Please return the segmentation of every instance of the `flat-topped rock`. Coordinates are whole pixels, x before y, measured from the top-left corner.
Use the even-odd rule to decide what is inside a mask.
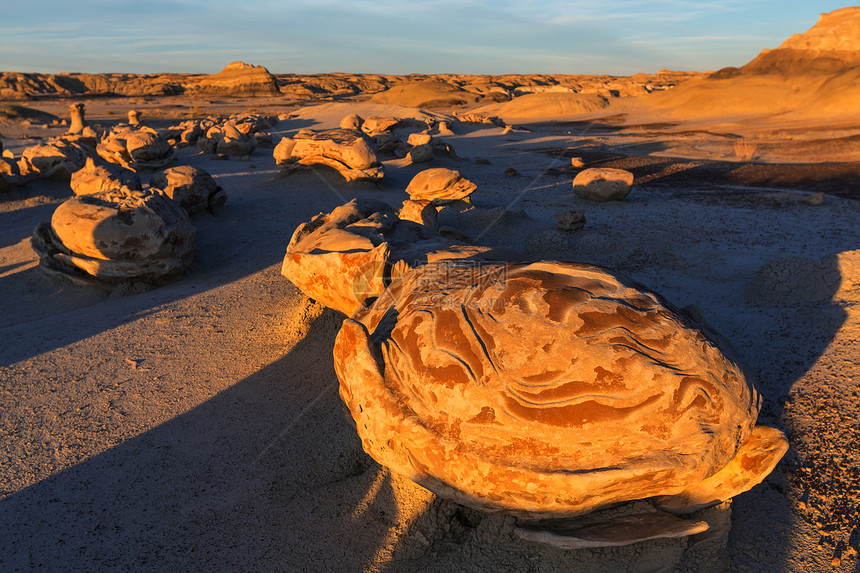
[[[412,200],[427,200],[432,202],[434,206],[439,206],[468,198],[477,188],[476,184],[462,177],[459,171],[445,168],[432,168],[421,171],[412,179],[405,190]]]
[[[336,169],[347,181],[362,180],[377,180],[383,177],[384,171],[376,155],[366,139],[359,131],[341,129],[333,129],[324,131],[302,130],[293,138],[283,138],[273,151],[276,162],[289,171],[301,166],[322,165]]]
[[[246,96],[279,95],[280,91],[276,79],[264,66],[255,66],[238,61],[229,64],[219,73],[209,75],[198,81],[194,87],[197,93],[217,95]]]

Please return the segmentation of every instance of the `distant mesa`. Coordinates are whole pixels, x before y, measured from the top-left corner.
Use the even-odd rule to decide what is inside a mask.
[[[278,95],[280,92],[276,78],[264,66],[254,66],[238,61],[229,64],[219,73],[206,76],[200,80],[193,87],[197,93],[211,95],[252,96]]]

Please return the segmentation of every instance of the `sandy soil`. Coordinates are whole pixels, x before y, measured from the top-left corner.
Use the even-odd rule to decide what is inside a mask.
[[[494,124],[460,125],[446,139],[463,159],[439,158],[417,167],[389,157],[381,184],[349,184],[325,169],[280,179],[269,149],[258,148],[249,161],[218,161],[189,149],[178,151],[176,162],[206,168],[229,195],[221,212],[196,215],[197,243],[194,263],[184,279],[147,293],[76,286],[42,273],[28,237],[72,191],[64,183],[34,182],[0,198],[0,570],[547,571],[860,571],[860,397],[856,381],[860,379],[860,206],[851,128],[770,132],[755,162],[740,161],[733,147],[737,132],[690,124],[652,125],[628,120],[533,124],[508,134]],[[573,260],[608,266],[629,275],[682,306],[693,304],[739,348],[759,376],[764,405],[759,421],[785,429],[792,443],[789,453],[763,485],[703,514],[714,531],[687,539],[646,542],[623,548],[568,551],[549,549],[512,538],[513,518],[471,511],[440,499],[380,467],[364,454],[337,395],[331,350],[342,316],[307,299],[278,272],[287,243],[297,224],[360,195],[400,204],[411,176],[430,165],[455,168],[479,185],[473,212],[444,214],[442,220],[487,244],[514,248],[528,258]],[[635,189],[623,203],[589,204],[572,194],[573,156],[588,165],[630,168],[637,176]],[[386,105],[330,104],[301,110],[272,129],[276,138],[304,127],[335,127],[342,116],[418,113]],[[275,100],[234,101],[197,106],[161,99],[143,111],[155,128],[192,115],[252,108],[283,113]],[[1,125],[5,147],[16,153],[61,127]],[[106,125],[146,101],[89,100],[88,119]],[[584,209],[587,227],[571,235],[557,231],[553,214],[566,209]],[[828,193],[822,205],[802,201],[817,190]],[[55,103],[60,116],[68,101]]]

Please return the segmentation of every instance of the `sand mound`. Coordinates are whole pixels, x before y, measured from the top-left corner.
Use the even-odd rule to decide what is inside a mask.
[[[803,34],[795,34],[775,50],[766,50],[742,68],[726,68],[704,79],[691,81],[650,99],[649,104],[674,118],[687,119],[723,116],[740,116],[789,114],[795,119],[824,118],[838,116],[842,119],[860,119],[860,34],[860,7],[851,7],[823,14],[815,26]]]
[[[197,92],[204,94],[238,96],[274,95],[281,93],[274,76],[263,66],[255,66],[236,61],[229,64],[219,73],[207,76],[199,81],[196,85]]]
[[[509,118],[528,119],[546,119],[595,113],[604,110],[609,104],[608,98],[595,94],[582,94],[566,92],[542,92],[524,95],[507,102],[479,108],[474,112],[485,114],[496,115],[505,119]]]
[[[38,123],[50,123],[59,119],[57,116],[46,112],[18,105],[0,104],[0,122],[11,122],[30,121]]]
[[[373,103],[387,103],[410,107],[443,107],[477,102],[482,100],[482,95],[466,91],[458,87],[443,81],[431,80],[427,81],[411,82],[402,84],[372,96],[369,101]]]

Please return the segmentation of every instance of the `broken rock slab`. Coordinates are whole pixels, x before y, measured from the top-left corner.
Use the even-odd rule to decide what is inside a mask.
[[[283,138],[273,151],[276,162],[284,167],[287,172],[303,167],[322,165],[336,169],[347,181],[366,180],[375,181],[381,179],[384,174],[383,168],[366,138],[359,132],[352,130],[335,129],[323,131],[302,130],[292,138]]]
[[[150,181],[150,187],[157,190],[178,203],[191,215],[207,209],[214,211],[226,202],[226,194],[210,174],[203,169],[187,165],[169,168],[153,176]]]

